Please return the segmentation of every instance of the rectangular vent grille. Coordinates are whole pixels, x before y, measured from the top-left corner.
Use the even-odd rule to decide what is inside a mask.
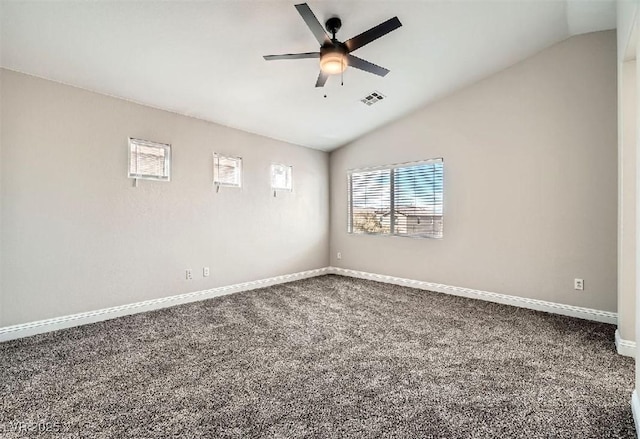
[[[385,96],[379,92],[378,91],[374,91],[369,95],[360,100],[366,105],[370,106],[386,98],[385,97]]]

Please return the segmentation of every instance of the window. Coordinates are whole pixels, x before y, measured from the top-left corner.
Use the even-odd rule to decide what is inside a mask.
[[[352,172],[349,176],[349,232],[354,233],[366,233],[387,234],[391,232],[390,228],[384,228],[381,220],[383,215],[391,211],[391,187],[390,183],[391,179],[391,169],[380,169],[360,172]]]
[[[441,238],[443,234],[443,159],[432,159],[426,161],[408,164],[388,166],[368,170],[350,171],[348,175],[348,232],[356,234],[376,234],[415,237]]]
[[[292,191],[292,166],[288,166],[280,164],[271,164],[271,187],[273,190],[277,190]]]
[[[129,138],[129,178],[168,181],[170,180],[170,169],[171,145],[142,140],[133,138]]]
[[[214,153],[213,171],[214,175],[214,183],[218,186],[241,187],[242,177],[242,158],[238,157],[232,157],[224,156]]]

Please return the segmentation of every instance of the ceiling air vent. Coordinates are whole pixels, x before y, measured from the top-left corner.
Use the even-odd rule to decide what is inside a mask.
[[[361,101],[362,102],[367,105],[370,106],[377,102],[378,102],[384,99],[386,97],[376,90],[369,95],[364,97]]]

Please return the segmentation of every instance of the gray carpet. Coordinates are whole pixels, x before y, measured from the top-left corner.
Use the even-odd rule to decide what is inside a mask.
[[[214,438],[375,438],[635,438],[630,402],[633,383],[634,360],[615,354],[613,326],[484,302],[338,276],[323,276],[0,344],[0,437],[123,438],[209,437]],[[16,429],[47,430],[15,433]]]

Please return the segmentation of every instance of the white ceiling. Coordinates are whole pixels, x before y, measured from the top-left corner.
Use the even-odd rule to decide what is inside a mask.
[[[318,72],[318,60],[264,61],[262,55],[318,51],[317,42],[290,1],[126,2],[18,2],[2,0],[0,63],[4,67],[297,144],[329,151],[451,92],[521,60],[574,34],[615,28],[615,4],[613,0],[504,1],[311,1],[307,2],[321,22],[337,14],[344,22],[337,39],[343,41],[397,15],[404,26],[356,51],[355,55],[392,70],[384,79],[352,68],[345,71],[343,87],[338,77],[330,77],[324,89],[314,87]],[[383,93],[388,98],[370,107],[358,101],[373,90]]]

